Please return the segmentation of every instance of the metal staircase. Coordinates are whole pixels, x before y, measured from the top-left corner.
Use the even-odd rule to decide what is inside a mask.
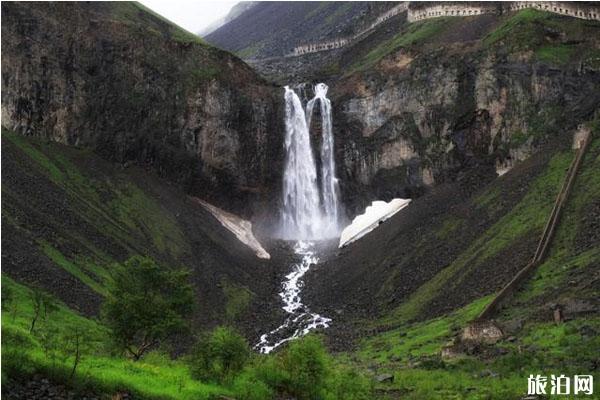
[[[513,279],[501,290],[476,319],[474,322],[480,322],[490,320],[499,309],[501,304],[516,291],[544,259],[547,253],[559,222],[562,210],[567,200],[578,172],[588,146],[591,141],[591,135],[589,131],[585,131],[582,137],[578,139],[579,145],[576,154],[569,168],[544,229],[540,238],[535,254],[529,263],[517,273]]]

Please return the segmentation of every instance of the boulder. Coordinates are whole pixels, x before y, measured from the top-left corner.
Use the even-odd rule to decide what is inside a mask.
[[[375,376],[375,380],[379,383],[392,383],[394,380],[394,375],[392,374],[382,374]]]
[[[492,321],[476,321],[470,323],[463,331],[461,335],[462,341],[469,341],[477,343],[493,344],[499,341],[503,337],[503,333],[499,326]]]

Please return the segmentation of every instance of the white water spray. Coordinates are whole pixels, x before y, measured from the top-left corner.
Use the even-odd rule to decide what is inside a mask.
[[[340,229],[339,195],[338,182],[335,173],[334,142],[332,128],[331,101],[326,97],[328,86],[320,82],[315,88],[315,97],[308,102],[306,115],[299,98],[291,88],[285,86],[286,124],[285,148],[286,152],[286,163],[284,173],[282,223],[282,237],[286,239],[309,240],[320,240],[338,236]],[[320,155],[321,167],[321,177],[320,192],[317,180],[317,169],[310,141],[310,127],[314,106],[318,100],[320,104],[322,123],[322,139]]]
[[[325,232],[328,236],[336,236],[339,232],[339,227],[338,180],[335,173],[334,141],[332,127],[332,120],[331,103],[327,96],[328,86],[321,82],[315,86],[315,97],[307,103],[308,125],[310,129],[314,105],[319,100],[322,122],[322,143],[320,155],[321,157],[321,189],[323,208],[326,217],[324,222],[326,223]]]
[[[318,237],[322,216],[319,201],[319,196],[315,163],[311,146],[309,132],[302,104],[295,92],[285,86],[285,122],[286,134],[285,139],[286,163],[284,172],[283,193],[282,236],[287,239],[312,239]]]
[[[284,304],[283,309],[288,315],[283,324],[268,333],[262,335],[255,348],[263,353],[267,353],[284,343],[302,336],[317,328],[327,328],[331,319],[312,312],[301,301],[300,294],[303,283],[302,279],[312,265],[318,263],[314,241],[332,238],[339,235],[339,218],[338,181],[335,174],[334,146],[332,124],[331,102],[326,96],[328,87],[320,82],[315,88],[315,97],[307,103],[307,118],[300,99],[292,89],[285,87],[285,143],[286,159],[283,186],[283,201],[281,234],[284,239],[297,240],[294,250],[301,260],[292,266],[292,271],[286,276],[280,296]],[[322,146],[319,154],[321,163],[321,177],[320,192],[317,180],[317,169],[310,141],[309,131],[314,107],[317,100],[319,101],[322,120]]]

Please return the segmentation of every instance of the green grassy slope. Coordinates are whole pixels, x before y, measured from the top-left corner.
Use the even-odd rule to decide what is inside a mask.
[[[255,390],[252,374],[260,374],[251,369],[243,373],[252,375],[219,385],[192,377],[189,362],[189,345],[195,336],[217,323],[232,324],[246,333],[250,344],[256,339],[256,327],[267,326],[279,315],[263,305],[271,301],[280,281],[271,270],[269,262],[258,260],[253,252],[242,245],[211,216],[176,188],[154,175],[137,167],[123,167],[106,162],[90,151],[2,131],[2,222],[3,226],[2,317],[2,389],[12,392],[38,376],[86,395],[114,396],[124,391],[139,399],[212,399],[224,396],[245,399],[269,399],[271,392]],[[196,292],[198,306],[192,321],[190,335],[182,335],[147,354],[138,363],[126,358],[111,341],[110,333],[99,317],[98,309],[112,277],[123,261],[135,254],[150,256],[164,267],[184,266],[191,270],[191,281]],[[42,290],[57,306],[55,311],[43,312],[30,333],[34,312],[34,294]],[[75,334],[79,334],[81,361],[71,377],[75,359]],[[258,365],[274,359],[256,356]],[[328,377],[331,391],[339,386]]]
[[[410,320],[422,313],[443,288],[459,284],[462,279],[470,273],[487,262],[501,251],[506,249],[541,232],[554,201],[553,194],[557,194],[564,177],[564,171],[568,166],[573,156],[569,150],[558,154],[553,157],[544,173],[536,179],[523,199],[511,210],[494,224],[476,240],[457,258],[446,268],[424,285],[396,310],[396,315],[402,319]],[[481,207],[488,208],[488,212],[493,213],[494,204],[500,201],[501,191],[496,191],[493,186],[480,196],[486,199],[485,203]],[[454,232],[459,233],[459,227]]]
[[[73,212],[82,231],[73,230],[68,221],[57,220],[55,215],[44,215],[36,206],[36,199],[30,197],[23,186],[9,182],[3,186],[3,220],[26,236],[35,237],[36,248],[54,263],[75,276],[96,292],[102,293],[104,280],[109,279],[111,264],[120,259],[120,254],[149,253],[155,252],[155,257],[176,258],[186,245],[183,234],[174,221],[174,216],[158,204],[154,198],[123,176],[85,175],[70,157],[93,157],[91,152],[43,142],[3,132],[3,141],[8,152],[14,152],[19,155],[18,165],[23,171],[31,167],[31,172],[40,178],[38,189],[42,189],[45,182],[48,188],[59,193],[68,201],[67,211]],[[51,235],[36,238],[35,229],[44,224],[53,231]],[[22,220],[23,215],[38,220],[32,227]],[[110,240],[110,247],[106,246],[103,239]],[[94,230],[87,235],[87,226]]]
[[[585,42],[595,39],[600,24],[596,21],[585,21],[533,9],[526,9],[503,19],[497,27],[483,38],[483,48],[494,49],[501,48],[505,51],[514,52],[532,51],[538,61],[554,65],[560,65],[582,63],[586,64],[590,63],[597,64],[598,51]]]
[[[428,299],[439,295],[441,287],[451,285],[467,268],[477,268],[478,262],[494,252],[509,248],[529,232],[537,232],[544,223],[556,194],[572,155],[569,151],[557,153],[520,202],[450,266],[421,288],[394,312],[380,319],[375,325],[387,327],[385,332],[362,340],[356,353],[344,355],[343,362],[395,374],[394,384],[380,384],[379,388],[383,396],[401,393],[405,399],[518,399],[525,395],[529,373],[547,375],[558,372],[569,375],[592,373],[597,366],[597,350],[600,346],[600,317],[597,306],[600,290],[595,277],[600,261],[600,242],[594,227],[597,222],[600,193],[600,139],[595,139],[589,148],[562,217],[548,257],[511,301],[501,311],[496,321],[507,330],[504,340],[495,346],[485,347],[477,354],[449,361],[440,359],[441,349],[491,301],[492,295],[481,298],[448,315],[418,322],[409,322],[416,314],[426,312]],[[501,193],[496,182],[477,198],[477,202],[492,213]],[[561,304],[565,309],[566,322],[559,325],[552,322],[551,304]],[[451,216],[447,225],[455,227],[461,224],[452,223]]]
[[[270,283],[253,272],[254,268],[263,270],[270,264],[258,259],[213,217],[178,189],[152,174],[135,167],[123,168],[103,160],[90,151],[17,135],[3,130],[2,137],[2,197],[2,223],[6,233],[3,237],[4,273],[22,283],[41,287],[51,292],[71,307],[87,315],[96,315],[114,269],[132,255],[150,256],[161,265],[190,268],[201,308],[193,320],[199,324],[225,320],[225,310],[234,307],[241,320],[249,314],[252,300],[270,294]],[[244,303],[235,297],[236,290],[244,294]],[[219,283],[230,282],[226,287]]]
[[[95,320],[82,317],[63,304],[59,304],[58,309],[39,321],[33,334],[29,332],[33,311],[31,290],[3,275],[2,280],[3,297],[8,291],[12,297],[3,305],[2,318],[2,384],[9,384],[8,379],[24,379],[35,374],[41,374],[56,382],[64,382],[73,386],[75,390],[83,392],[114,393],[125,390],[134,396],[146,399],[207,399],[216,394],[229,395],[229,390],[214,385],[204,384],[191,378],[187,365],[181,361],[175,361],[160,352],[151,353],[138,363],[111,354],[109,333],[106,328]],[[81,334],[81,360],[73,377],[71,376],[75,355],[73,335],[76,331]]]
[[[445,30],[459,22],[454,18],[438,18],[405,25],[402,30],[390,39],[380,43],[371,50],[365,55],[354,62],[349,69],[349,73],[359,71],[364,71],[374,67],[381,59],[402,49],[413,49],[427,41],[434,36],[442,34]]]
[[[445,17],[431,19],[402,25],[399,32],[392,37],[372,44],[369,51],[365,53],[359,53],[357,57],[349,57],[352,63],[347,66],[349,73],[371,70],[384,58],[402,51],[413,56],[434,51],[442,46],[451,52],[452,44],[470,43],[472,49],[484,55],[489,53],[502,55],[521,54],[529,54],[533,56],[532,60],[556,66],[585,64],[598,68],[599,57],[597,46],[597,38],[600,25],[597,21],[584,21],[533,9],[527,9],[514,13],[509,13],[497,18],[489,16],[457,18]],[[353,52],[352,47],[347,51]]]
[[[184,400],[219,399],[260,400],[287,398],[333,400],[343,399],[372,400],[372,385],[362,374],[333,362],[319,338],[312,335],[290,344],[275,354],[248,354],[247,350],[231,345],[232,329],[222,327],[214,331],[209,342],[202,342],[202,346],[209,346],[211,370],[207,371],[195,352],[174,358],[159,350],[147,353],[138,362],[127,359],[111,346],[110,332],[97,321],[81,317],[62,304],[56,303],[53,311],[41,314],[32,332],[30,328],[34,313],[33,292],[3,275],[2,284],[3,297],[2,322],[3,349],[2,356],[2,388],[17,398],[28,398],[29,391],[18,390],[22,386],[28,385],[33,375],[35,380],[45,377],[47,386],[60,384],[69,388],[69,397],[121,398],[126,394],[129,398],[152,400],[180,399]],[[236,356],[242,364],[223,376],[222,363]]]

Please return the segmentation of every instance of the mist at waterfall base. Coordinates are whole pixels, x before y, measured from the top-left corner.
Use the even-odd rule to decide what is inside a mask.
[[[314,242],[338,237],[340,232],[340,211],[338,181],[335,174],[334,143],[332,128],[331,101],[326,97],[328,86],[320,82],[314,89],[315,97],[307,103],[306,113],[298,95],[290,87],[285,86],[285,144],[286,160],[283,181],[283,204],[281,215],[280,238],[295,241],[294,252],[300,260],[291,265],[291,272],[286,275],[279,295],[283,302],[283,309],[288,315],[280,326],[260,336],[260,341],[254,346],[262,353],[268,353],[285,343],[305,335],[316,328],[328,328],[331,319],[312,312],[302,303],[300,295],[303,284],[302,278],[319,260]],[[322,128],[320,158],[320,181],[315,157],[311,145],[310,129],[314,109],[319,102]]]

